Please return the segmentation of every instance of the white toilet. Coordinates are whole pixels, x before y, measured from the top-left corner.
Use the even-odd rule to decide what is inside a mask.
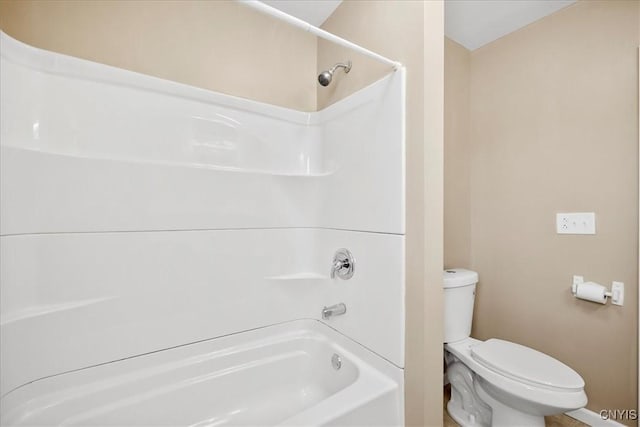
[[[447,411],[454,420],[462,426],[544,426],[544,416],[562,413],[584,407],[588,401],[584,390],[584,382],[580,375],[566,365],[545,354],[521,345],[497,339],[490,339],[484,342],[470,337],[476,285],[478,281],[478,273],[462,269],[451,269],[444,272],[444,301],[445,325],[444,338],[448,380],[451,384],[451,399],[447,406]]]

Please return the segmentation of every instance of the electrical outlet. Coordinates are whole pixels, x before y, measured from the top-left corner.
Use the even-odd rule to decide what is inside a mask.
[[[592,212],[588,213],[556,213],[556,224],[557,234],[596,234],[595,219],[595,213]]]

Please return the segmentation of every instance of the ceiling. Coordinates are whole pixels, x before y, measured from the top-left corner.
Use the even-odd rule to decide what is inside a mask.
[[[261,0],[266,4],[305,21],[317,27],[321,26],[340,4],[343,0]]]
[[[518,29],[576,2],[578,0],[445,0],[445,35],[470,50],[476,49]],[[261,0],[266,4],[299,18],[316,26],[321,26],[343,0]]]
[[[470,50],[478,48],[576,2],[576,0],[446,0],[445,4],[445,35]]]

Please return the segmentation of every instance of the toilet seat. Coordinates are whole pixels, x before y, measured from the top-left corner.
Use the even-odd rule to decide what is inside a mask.
[[[584,381],[577,372],[561,362],[543,353],[522,345],[498,339],[490,339],[471,348],[471,355],[474,360],[486,368],[519,382],[533,386],[560,392],[578,392],[584,389]]]

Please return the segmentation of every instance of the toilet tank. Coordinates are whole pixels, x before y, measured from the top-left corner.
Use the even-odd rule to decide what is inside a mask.
[[[448,269],[443,272],[444,308],[444,343],[456,342],[464,339],[470,336],[475,295],[475,290],[478,279],[478,273],[464,269],[457,268],[455,269]]]

